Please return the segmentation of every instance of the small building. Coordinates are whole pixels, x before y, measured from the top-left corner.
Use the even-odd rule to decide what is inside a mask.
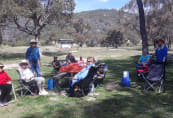
[[[72,48],[73,46],[73,39],[59,39],[58,42],[58,48]]]

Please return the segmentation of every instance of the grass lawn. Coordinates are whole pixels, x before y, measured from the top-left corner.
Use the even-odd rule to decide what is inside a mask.
[[[140,54],[140,51],[121,49],[113,50],[115,49],[97,48],[90,48],[88,49],[84,48],[79,50],[73,50],[75,56],[81,56],[85,57],[90,56],[94,56],[99,59],[103,62],[107,63],[109,67],[109,71],[107,75],[103,85],[95,90],[94,93],[98,93],[97,94],[84,97],[80,98],[71,98],[64,96],[60,95],[56,95],[56,90],[48,92],[54,93],[48,96],[33,96],[19,97],[18,95],[18,100],[14,103],[10,104],[8,107],[0,108],[0,118],[173,118],[173,80],[172,81],[173,70],[172,69],[173,63],[170,61],[167,67],[167,80],[165,85],[166,87],[166,92],[161,94],[157,94],[153,91],[145,92],[143,90],[143,82],[138,82],[136,77],[135,64]],[[59,52],[57,53],[58,50],[47,47],[45,49],[46,54],[42,58],[44,65],[41,69],[46,79],[50,78],[53,74],[52,71],[52,67],[45,65],[50,62],[53,54],[60,55],[60,58],[64,58],[66,53]],[[129,88],[119,86],[122,76],[122,72],[129,69],[131,77],[131,87]],[[19,62],[24,56],[23,55],[16,60],[15,52],[8,52],[14,54],[11,60],[5,60],[8,56],[1,57],[0,61],[4,61],[6,64],[9,63]],[[17,80],[18,76],[14,69],[10,69],[12,70],[7,70],[8,73],[13,80]],[[17,50],[22,54],[24,54],[23,50],[27,47],[23,47]],[[14,81],[16,87],[18,82]],[[88,101],[90,97],[92,100]]]

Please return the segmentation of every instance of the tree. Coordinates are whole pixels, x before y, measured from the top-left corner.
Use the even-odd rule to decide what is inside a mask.
[[[5,0],[3,0],[1,0],[0,3],[0,46],[2,44],[3,40],[2,33],[4,29],[5,26],[7,26],[6,22],[7,16],[7,10],[5,9],[4,8],[5,5],[6,7]],[[7,2],[8,1],[10,0],[6,0]]]
[[[75,5],[74,0],[9,0],[12,2],[11,7],[12,8],[8,9],[10,14],[9,16],[11,21],[13,21],[16,25],[18,30],[19,30],[35,37],[35,39],[37,39],[39,40],[41,33],[42,30],[48,25],[58,23],[63,24],[65,25],[64,21],[68,22],[70,18],[71,19]]]
[[[77,44],[79,44],[80,47],[82,47],[85,42],[86,44],[86,39],[88,36],[89,32],[91,28],[89,24],[88,23],[84,23],[84,20],[81,18],[77,19],[76,18],[73,22],[73,27],[75,31],[74,33],[74,37]]]
[[[145,15],[143,5],[142,0],[137,0],[138,7],[139,11],[139,16],[140,26],[140,30],[142,41],[142,51],[147,50],[148,52],[148,42],[146,29],[145,20]]]
[[[85,36],[83,34],[77,33],[75,35],[75,43],[79,45],[81,47],[82,47],[85,41]]]
[[[173,0],[142,0],[144,5],[146,16],[146,26],[147,34],[149,41],[153,43],[156,38],[160,37],[164,38],[169,48],[171,47],[171,43],[173,38],[173,21],[173,7],[172,9],[173,4]],[[131,0],[124,8],[131,12],[131,13],[136,11],[137,7],[137,1],[135,0]]]
[[[117,48],[123,44],[123,34],[121,32],[114,29],[112,30],[110,30],[107,34],[107,36],[105,40],[103,42],[102,40],[102,45],[107,46],[105,47],[110,46],[116,48]]]

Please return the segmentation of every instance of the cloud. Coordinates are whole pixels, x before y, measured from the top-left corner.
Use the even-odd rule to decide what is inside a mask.
[[[98,0],[96,1],[103,2],[108,2],[110,0]]]

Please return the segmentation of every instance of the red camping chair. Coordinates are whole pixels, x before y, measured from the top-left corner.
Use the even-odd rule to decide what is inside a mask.
[[[142,78],[142,80],[147,76],[149,72],[149,68],[152,63],[152,58],[150,58],[149,64],[148,64],[144,66],[140,65],[136,67],[137,71],[137,77],[141,80]]]

